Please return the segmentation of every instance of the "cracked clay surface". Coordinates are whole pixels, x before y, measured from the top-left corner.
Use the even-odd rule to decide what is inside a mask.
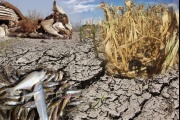
[[[82,85],[85,84],[82,93],[82,98],[84,102],[79,105],[74,110],[70,111],[67,115],[69,120],[179,120],[179,69],[178,67],[164,74],[155,75],[153,78],[149,79],[142,78],[130,79],[126,79],[116,78],[109,76],[104,73],[103,62],[95,57],[92,41],[90,40],[83,43],[76,40],[52,40],[30,39],[23,39],[13,43],[11,47],[9,47],[5,54],[0,53],[0,65],[5,66],[11,66],[22,75],[26,73],[26,71],[34,70],[40,66],[56,70],[62,70],[66,73],[68,78],[73,82],[77,82]],[[88,82],[89,84],[85,83]]]
[[[123,79],[115,78],[108,76],[104,75],[96,82],[83,91],[83,96],[86,102],[80,106],[77,111],[73,111],[70,115],[72,120],[90,119],[93,120],[166,120],[173,120],[171,119],[178,120],[179,118],[179,71],[180,70],[176,69],[164,75],[158,75],[151,79]],[[102,100],[96,106],[96,104],[100,99]],[[101,99],[103,97],[103,101],[102,99]]]

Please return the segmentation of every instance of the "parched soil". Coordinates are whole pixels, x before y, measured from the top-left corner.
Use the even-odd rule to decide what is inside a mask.
[[[84,119],[97,120],[171,120],[175,120],[179,119],[179,70],[176,69],[170,72],[165,75],[158,75],[152,79],[126,79],[114,78],[110,76],[104,75],[97,81],[83,91],[83,96],[86,102],[78,107],[78,109],[70,114],[72,120],[80,120]]]
[[[104,62],[100,59],[96,58],[92,40],[88,39],[83,41],[79,41],[78,34],[76,32],[71,40],[58,40],[48,39],[8,38],[0,40],[0,64],[2,67],[7,66],[13,67],[19,74],[23,75],[30,71],[37,69],[39,67],[44,67],[55,70],[63,70],[66,74],[68,78],[71,82],[76,82],[81,85],[82,93],[82,98],[83,102],[72,110],[67,113],[66,118],[70,120],[179,120],[179,69],[180,68],[176,67],[165,74],[156,75],[152,78],[139,78],[133,79],[121,78],[117,78],[110,76],[106,75],[104,68]],[[5,45],[7,41],[8,45]]]

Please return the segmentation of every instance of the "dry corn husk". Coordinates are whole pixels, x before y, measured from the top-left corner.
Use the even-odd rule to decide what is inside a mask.
[[[147,8],[142,4],[135,6],[135,3],[129,0],[125,2],[126,11],[119,12],[119,10],[124,10],[120,7],[106,4],[102,2],[101,7],[104,11],[105,16],[105,20],[101,20],[99,25],[101,28],[101,41],[108,64],[108,69],[111,74],[121,74],[132,77],[135,77],[139,75],[144,76],[148,76],[154,73],[164,72],[172,67],[177,61],[179,46],[179,39],[178,35],[179,29],[178,30],[179,25],[179,21],[176,13],[163,5],[156,5],[150,6],[149,4]],[[138,62],[142,64],[139,66],[137,65]],[[134,69],[130,70],[133,64]],[[135,60],[137,63],[132,63]],[[112,67],[112,69],[109,68]]]

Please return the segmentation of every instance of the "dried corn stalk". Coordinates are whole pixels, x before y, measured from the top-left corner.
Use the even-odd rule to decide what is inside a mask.
[[[127,9],[124,11],[123,7],[110,5],[109,7],[106,3],[101,3],[100,8],[104,9],[105,19],[99,22],[102,29],[101,34],[101,41],[104,51],[106,57],[108,62],[107,66],[108,70],[111,74],[120,74],[132,77],[139,75],[144,75],[146,76],[154,73],[158,73],[162,71],[166,71],[169,67],[174,65],[179,47],[178,26],[179,26],[176,15],[173,9],[167,8],[163,5],[156,5],[152,6],[148,5],[146,9],[143,4],[135,5],[135,3],[128,0],[125,3]]]

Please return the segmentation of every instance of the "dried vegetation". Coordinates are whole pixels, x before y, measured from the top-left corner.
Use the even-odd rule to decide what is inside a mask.
[[[177,63],[179,54],[178,55],[179,47],[179,22],[178,15],[172,8],[162,4],[152,5],[154,6],[139,4],[141,5],[137,5],[133,2],[129,0],[130,1],[125,1],[125,8],[121,6],[117,6],[109,5],[103,2],[102,2],[100,6],[104,11],[105,16],[105,20],[100,20],[99,24],[101,28],[101,43],[99,47],[99,51],[103,50],[104,53],[107,59],[107,63],[106,67],[109,74],[119,74],[132,77],[136,77],[138,75],[145,76],[149,76],[155,73],[159,73],[164,72],[169,69],[173,67],[173,65]]]

